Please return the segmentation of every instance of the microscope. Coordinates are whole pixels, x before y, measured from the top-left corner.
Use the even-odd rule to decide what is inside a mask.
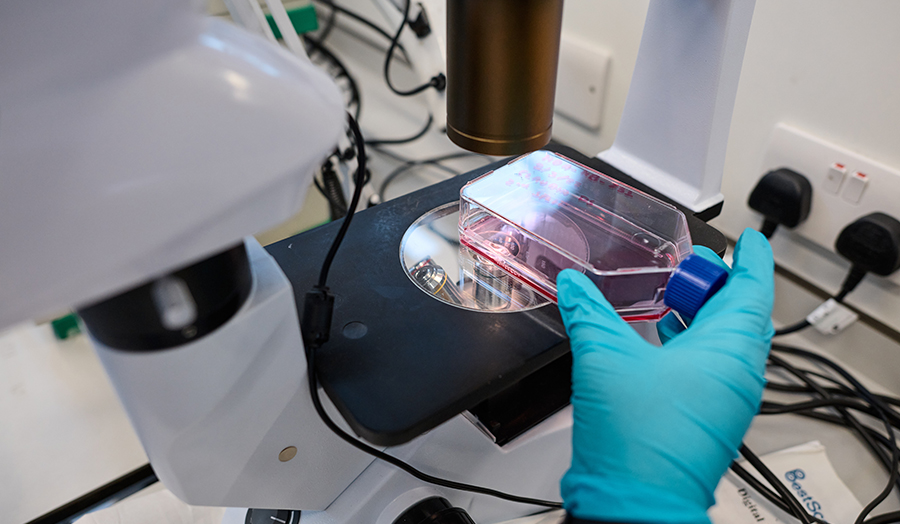
[[[325,426],[313,407],[298,315],[339,224],[331,224],[263,248],[249,236],[285,220],[301,205],[313,172],[342,134],[343,107],[335,85],[313,65],[227,23],[201,17],[183,0],[160,0],[140,7],[111,1],[39,2],[0,6],[0,34],[15,45],[0,45],[0,239],[4,248],[0,270],[0,327],[70,306],[76,307],[158,477],[168,489],[189,504],[284,510],[312,524],[393,523],[412,513],[458,508],[476,522],[495,522],[535,513],[540,507],[428,484],[347,444]],[[320,349],[317,369],[325,411],[345,430],[430,475],[539,499],[559,500],[559,481],[569,464],[572,418],[568,404],[570,361],[564,327],[552,303],[503,312],[473,311],[442,303],[418,287],[398,254],[405,235],[419,219],[437,209],[453,210],[462,186],[502,162],[358,213],[331,269],[336,300],[330,341]],[[614,145],[594,158],[554,144],[549,149],[673,204],[686,215],[693,241],[724,253],[725,238],[704,223],[722,209],[720,186],[730,119],[755,0],[652,0],[625,110]],[[556,70],[562,21],[562,0],[447,0],[447,134],[461,147],[494,155],[515,155],[546,147],[551,137]]]

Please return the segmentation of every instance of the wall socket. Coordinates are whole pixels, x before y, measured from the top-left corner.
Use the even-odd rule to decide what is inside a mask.
[[[778,124],[773,132],[760,173],[766,173],[771,170],[786,167],[806,176],[814,189],[809,219],[792,231],[833,252],[836,238],[844,227],[860,217],[876,211],[883,212],[900,220],[900,171],[785,124]],[[900,271],[887,278],[900,285]]]

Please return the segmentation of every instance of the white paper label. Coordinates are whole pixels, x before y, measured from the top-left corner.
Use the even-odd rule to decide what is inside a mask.
[[[853,522],[862,508],[858,501],[839,477],[826,456],[825,449],[819,442],[811,442],[806,444],[760,457],[763,461],[791,492],[809,514],[829,522]],[[716,504],[709,510],[708,514],[713,524],[790,523],[796,521],[766,500],[729,470],[720,482],[715,492]],[[743,461],[745,468],[762,481],[761,476]]]

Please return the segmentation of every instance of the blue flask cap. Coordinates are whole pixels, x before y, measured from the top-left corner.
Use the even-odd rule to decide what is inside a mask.
[[[706,301],[724,286],[729,274],[726,269],[696,254],[692,254],[681,261],[670,277],[665,290],[664,301],[666,305],[684,317],[693,318]]]

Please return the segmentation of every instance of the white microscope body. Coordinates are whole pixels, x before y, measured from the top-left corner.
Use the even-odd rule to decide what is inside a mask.
[[[302,204],[313,170],[339,139],[344,118],[339,92],[322,71],[261,38],[222,22],[202,18],[181,0],[159,0],[151,5],[107,1],[37,2],[0,4],[0,36],[16,45],[0,45],[0,257],[0,327],[72,306],[91,304],[210,256],[288,218]],[[233,316],[209,334],[179,346],[149,351],[122,351],[97,342],[97,349],[160,480],[179,497],[190,504],[303,510],[302,522],[390,524],[413,503],[436,494],[467,510],[477,522],[493,522],[533,513],[537,508],[427,485],[347,445],[322,425],[310,402],[294,292],[278,265],[253,239],[245,239],[252,279],[249,295]],[[653,0],[619,139],[603,159],[698,212],[717,204],[728,127],[754,0]],[[559,480],[569,464],[572,408],[566,408],[501,448],[461,415],[388,452],[432,475],[531,497],[559,500]],[[333,419],[341,418],[325,398]]]

